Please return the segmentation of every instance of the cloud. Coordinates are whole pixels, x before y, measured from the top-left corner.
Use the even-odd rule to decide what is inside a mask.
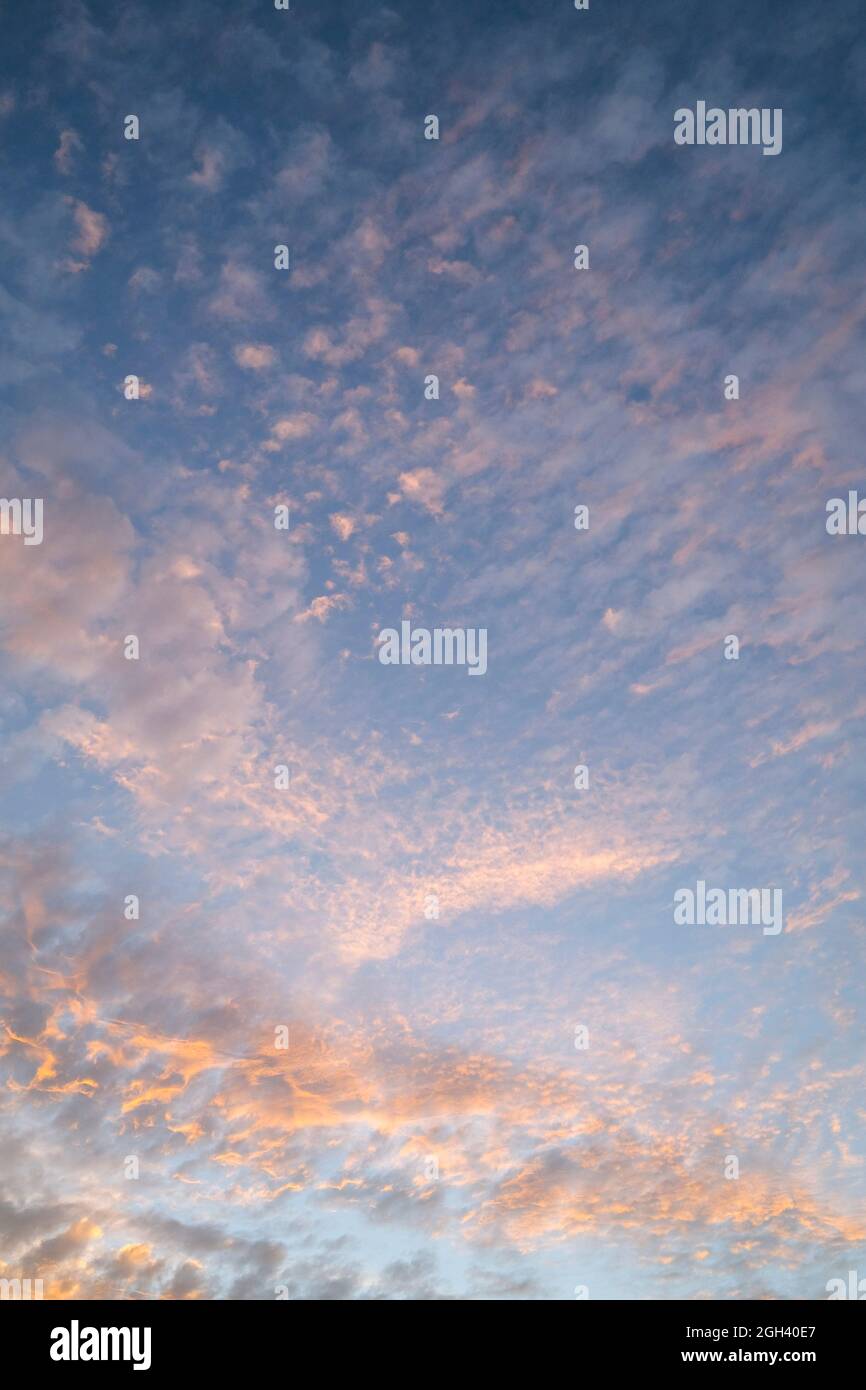
[[[335,513],[330,516],[329,520],[332,527],[342,541],[347,541],[355,531],[357,523],[354,518],[339,513]]]
[[[271,438],[262,446],[266,451],[274,452],[295,441],[306,438],[317,428],[318,421],[315,415],[307,411],[303,411],[291,416],[285,416],[275,421],[271,428]]]
[[[398,479],[399,486],[403,494],[410,500],[419,504],[435,516],[442,516],[444,496],[447,489],[447,480],[429,468],[424,467],[401,473]]]
[[[317,596],[305,610],[296,615],[295,621],[301,623],[306,622],[313,618],[324,623],[331,613],[347,606],[350,602],[346,594],[329,594]]]
[[[53,156],[55,166],[62,175],[69,175],[73,171],[75,154],[83,149],[82,141],[74,129],[68,128],[61,131],[59,145]]]
[[[107,218],[89,207],[81,200],[69,198],[66,203],[71,207],[76,228],[76,234],[71,244],[73,250],[89,260],[99,252],[104,245],[109,235],[109,228]]]
[[[273,348],[267,345],[243,344],[235,347],[234,352],[235,360],[239,366],[252,370],[259,371],[273,366],[276,360],[276,354]]]
[[[231,260],[222,265],[216,290],[208,302],[209,312],[217,318],[233,322],[241,322],[258,318],[273,318],[275,311],[271,298],[267,294],[262,273]]]

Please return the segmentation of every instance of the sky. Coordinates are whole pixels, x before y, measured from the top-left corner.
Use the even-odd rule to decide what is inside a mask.
[[[0,1277],[42,1278],[47,1299],[824,1299],[829,1280],[866,1274],[863,910],[866,537],[828,533],[826,502],[865,487],[863,123],[866,35],[860,5],[627,0],[358,4],[232,0],[0,5],[0,488],[5,499],[43,499],[42,544],[0,534],[0,902]],[[676,144],[674,112],[697,105],[782,110],[782,146]],[[402,624],[486,632],[487,667],[383,663],[380,634]],[[781,891],[784,925],[678,923],[674,896],[697,886]]]

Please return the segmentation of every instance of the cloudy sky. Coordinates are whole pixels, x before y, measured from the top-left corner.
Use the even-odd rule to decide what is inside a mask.
[[[358,4],[235,0],[28,5],[0,4],[0,476],[4,498],[44,498],[44,542],[0,535],[2,779],[0,1022],[0,1275],[44,1278],[46,1298],[502,1298],[825,1298],[827,1280],[866,1268],[863,946],[865,538],[827,535],[826,501],[866,486],[862,171],[866,41],[859,5],[626,0]],[[783,109],[783,150],[675,145],[674,110],[697,103]],[[408,618],[416,625],[487,629],[488,670],[381,664],[376,634]],[[696,884],[782,889],[785,927],[676,925],[673,894]]]

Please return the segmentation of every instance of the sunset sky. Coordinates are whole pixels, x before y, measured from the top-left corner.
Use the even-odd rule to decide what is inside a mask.
[[[827,534],[826,502],[866,488],[866,311],[863,182],[866,34],[861,5],[629,0],[410,3],[244,0],[0,2],[0,488],[3,498],[44,498],[43,544],[0,534],[0,1277],[42,1277],[46,1298],[421,1299],[825,1299],[828,1280],[866,1273],[864,945],[866,537]],[[783,150],[675,145],[674,111],[697,104],[783,109]],[[376,634],[401,624],[487,630],[487,670],[381,664]],[[782,890],[785,927],[676,925],[673,894],[696,885]]]

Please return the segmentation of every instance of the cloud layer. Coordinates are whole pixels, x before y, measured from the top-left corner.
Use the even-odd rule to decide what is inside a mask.
[[[56,14],[12,12],[0,81],[1,243],[0,446],[3,497],[44,498],[44,544],[0,535],[4,917],[0,966],[0,1276],[43,1277],[47,1298],[572,1298],[816,1298],[866,1256],[862,1014],[864,735],[862,608],[866,540],[826,534],[826,500],[865,486],[863,215],[850,193],[859,164],[850,116],[866,95],[866,51],[854,4],[685,17],[677,5],[555,10],[451,4],[433,15],[333,3],[272,13],[259,4],[177,5],[154,26],[129,2],[103,12],[76,0]],[[673,110],[695,102],[785,108],[784,151],[675,146]],[[785,931],[674,925],[673,893],[696,882],[783,889]],[[488,629],[488,672],[379,664],[376,634],[406,618],[419,625]]]

